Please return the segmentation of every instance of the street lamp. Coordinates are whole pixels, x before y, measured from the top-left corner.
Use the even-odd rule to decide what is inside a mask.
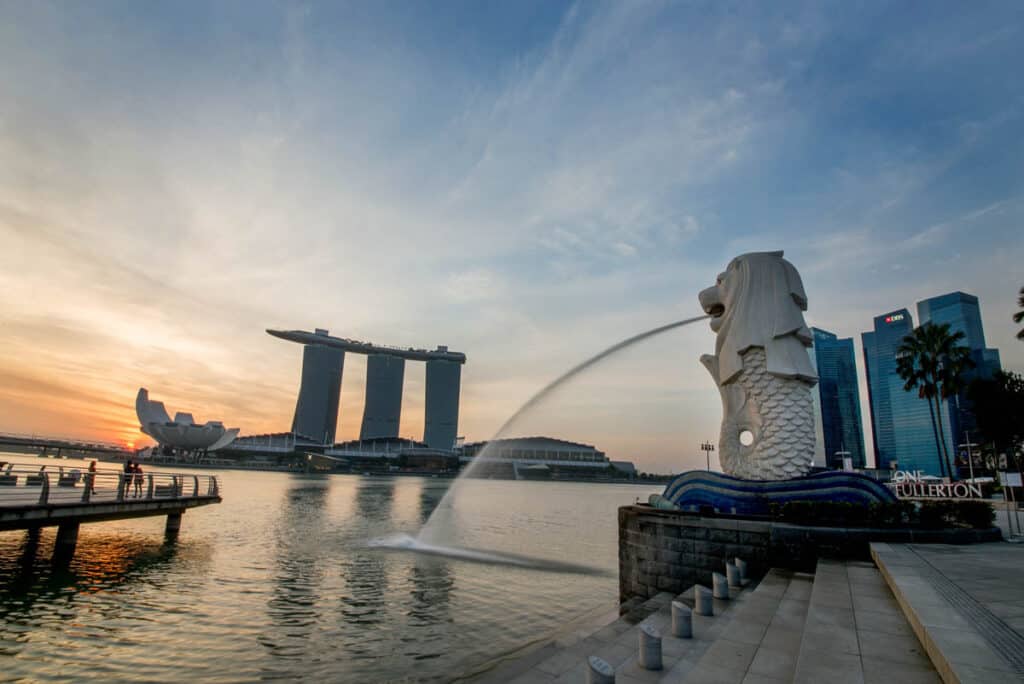
[[[846,458],[852,457],[852,453],[846,450],[845,449],[845,445],[841,443],[841,449],[833,454],[838,457],[842,470],[845,471],[847,470],[847,465]],[[852,458],[851,458],[850,465],[850,470],[854,469],[853,468],[852,463]]]
[[[706,453],[707,466],[707,470],[710,471],[710,453],[715,450],[714,444],[706,441],[701,444],[701,450]]]
[[[959,448],[966,448],[967,450],[969,466],[970,477],[973,485],[974,481],[973,460],[972,447],[980,446],[976,443],[971,443],[969,435],[969,431],[965,431],[965,443],[959,445]]]

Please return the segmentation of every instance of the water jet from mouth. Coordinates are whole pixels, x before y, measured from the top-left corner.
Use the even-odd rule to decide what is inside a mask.
[[[482,563],[502,564],[558,572],[572,572],[604,575],[604,571],[592,567],[490,551],[469,549],[445,543],[443,536],[452,524],[452,500],[461,483],[471,476],[476,466],[487,459],[488,445],[465,466],[415,538],[404,535],[369,541],[371,547],[387,550],[412,552]],[[491,442],[501,438],[523,418],[565,384],[602,362],[635,345],[675,329],[710,318],[710,315],[703,315],[660,326],[630,337],[615,344],[568,370],[537,392],[506,420],[492,438]]]

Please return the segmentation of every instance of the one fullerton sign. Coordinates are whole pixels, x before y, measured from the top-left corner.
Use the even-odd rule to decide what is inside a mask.
[[[923,471],[897,471],[893,473],[891,482],[896,496],[900,498],[926,498],[949,499],[983,498],[982,488],[980,484],[959,482],[953,483],[940,483],[924,481]]]

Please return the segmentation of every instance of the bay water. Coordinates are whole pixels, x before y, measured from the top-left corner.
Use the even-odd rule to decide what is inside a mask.
[[[662,490],[660,485],[481,480],[463,481],[446,517],[447,537],[459,545],[591,566],[603,574],[562,574],[412,554],[390,553],[365,547],[368,540],[395,534],[416,534],[450,486],[451,480],[407,476],[381,477],[203,469],[194,472],[219,476],[224,503],[187,511],[177,543],[164,544],[162,516],[82,525],[75,557],[66,570],[50,565],[55,528],[46,528],[34,548],[25,532],[0,532],[0,678],[52,681],[120,680],[241,682],[270,679],[314,679],[345,682],[450,681],[476,673],[538,641],[614,611],[617,601],[617,508]],[[3,458],[23,463],[44,462],[21,454]],[[65,467],[84,467],[84,461],[63,460]]]

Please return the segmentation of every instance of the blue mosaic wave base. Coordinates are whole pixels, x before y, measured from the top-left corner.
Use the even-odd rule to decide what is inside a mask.
[[[827,501],[866,505],[873,503],[895,502],[896,498],[888,488],[867,476],[856,473],[840,471],[826,471],[784,481],[763,481],[747,480],[715,472],[701,471],[690,471],[678,476],[666,486],[663,497],[685,511],[698,511],[703,507],[710,507],[723,514],[746,515],[768,515],[770,503],[781,504],[792,501]]]

